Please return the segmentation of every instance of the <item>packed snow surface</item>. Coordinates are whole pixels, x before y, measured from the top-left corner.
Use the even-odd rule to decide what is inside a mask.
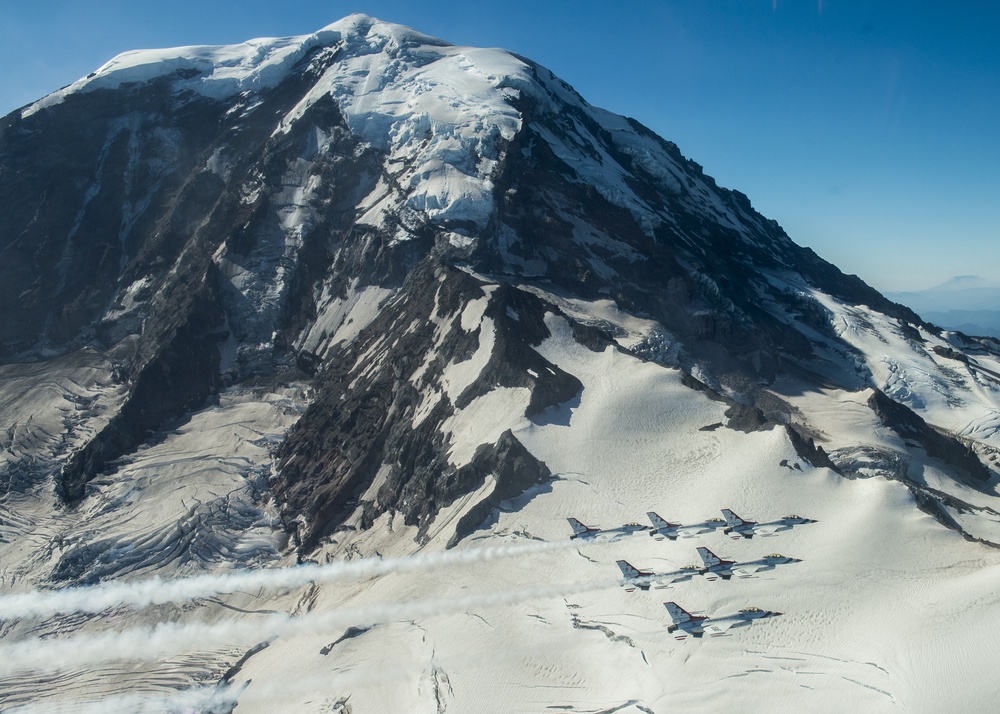
[[[120,612],[113,620],[49,618],[46,630],[79,637],[60,646],[67,662],[75,661],[87,637],[112,629],[142,628],[169,613],[176,630],[114,640],[87,669],[69,665],[58,686],[31,700],[45,711],[69,711],[119,690],[105,682],[123,682],[114,658],[150,659],[169,641],[186,657],[130,665],[132,673],[158,671],[162,684],[140,688],[137,702],[109,699],[103,706],[165,709],[156,702],[181,686],[206,701],[220,692],[199,690],[181,664],[195,660],[208,669],[226,653],[246,652],[264,637],[270,643],[245,661],[229,693],[244,711],[332,711],[348,697],[353,711],[666,711],[758,711],[895,711],[988,710],[992,705],[993,637],[1000,620],[994,585],[1000,572],[1000,552],[966,540],[916,508],[910,493],[901,483],[876,477],[849,480],[800,460],[782,429],[746,434],[712,426],[724,421],[725,406],[681,384],[681,372],[640,360],[611,346],[597,353],[577,344],[564,317],[546,318],[552,336],[537,348],[543,356],[584,383],[580,399],[532,421],[523,418],[525,402],[501,387],[469,406],[476,419],[455,418],[453,458],[460,460],[507,428],[554,472],[554,480],[502,505],[460,549],[471,557],[448,567],[410,569],[366,578],[224,593],[164,611]],[[256,450],[284,422],[294,399],[235,393],[121,468],[121,480],[96,486],[125,508],[103,522],[106,533],[160,532],[166,512],[143,510],[142,503],[168,504],[161,492],[225,494],[226,464],[198,457],[233,443],[235,472],[268,468]],[[772,537],[732,540],[720,532],[659,542],[641,533],[610,543],[569,542],[568,516],[607,528],[642,519],[648,509],[682,524],[718,517],[723,506],[761,522],[793,513],[818,520]],[[415,531],[385,514],[369,530],[344,530],[317,554],[318,561],[441,552],[460,514],[494,488],[491,480],[438,515],[424,546],[414,540]],[[625,592],[617,583],[616,559],[659,571],[698,562],[695,546],[705,545],[722,557],[743,561],[777,552],[803,562],[747,578],[710,581],[699,576],[664,590]],[[864,413],[864,392],[811,393],[800,402],[836,439],[888,444]],[[667,600],[696,613],[722,616],[752,605],[785,613],[716,638],[678,642],[668,633]],[[281,563],[265,530],[245,532],[226,546]],[[502,558],[478,557],[476,547],[547,542],[564,546]],[[483,320],[480,306],[470,304],[463,328]],[[594,315],[614,316],[612,307],[597,302]],[[289,612],[303,624],[276,619],[275,612]],[[27,703],[7,689],[7,703]],[[194,531],[226,539],[224,530]],[[128,513],[127,530],[114,519]]]

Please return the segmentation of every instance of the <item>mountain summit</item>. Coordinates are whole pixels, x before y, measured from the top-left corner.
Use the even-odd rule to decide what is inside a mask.
[[[510,52],[457,46],[362,15],[353,15],[308,36],[124,53],[82,80],[0,120],[0,352],[7,433],[0,480],[0,560],[16,573],[13,590],[314,560],[318,562],[524,540],[565,540],[565,516],[613,521],[660,508],[690,520],[731,508],[770,518],[805,508],[818,523],[787,536],[851,577],[867,572],[856,550],[884,537],[898,546],[888,587],[906,589],[929,568],[999,540],[995,494],[1000,364],[995,342],[944,332],[798,245],[741,193],[720,187],[693,161],[638,122],[592,106],[550,71]],[[536,621],[519,609],[501,629],[476,630],[490,648],[557,635],[589,643],[565,662],[511,671],[527,692],[554,679],[569,682],[565,702],[661,709],[678,662],[659,645],[636,645],[648,635],[593,619],[598,610],[629,607],[611,597],[547,605]],[[426,633],[380,614],[320,643],[307,658],[285,640],[227,644],[196,667],[176,671],[176,686],[260,667],[253,681],[266,680],[278,661],[319,668],[330,651],[364,654],[400,641],[436,661]],[[273,597],[265,606],[307,612],[320,605],[435,591],[418,578],[407,584],[320,586]],[[397,711],[503,689],[500,680],[461,692],[434,665],[432,680],[389,697]],[[656,671],[634,669],[636,686],[603,681],[605,649],[619,646]],[[546,578],[568,567],[599,581],[599,560],[564,548],[552,553]],[[512,570],[490,570],[481,563],[454,581],[509,589]],[[78,672],[52,697],[92,696],[106,671]],[[264,612],[253,594],[235,593],[210,618]],[[847,663],[845,671],[868,682],[856,702],[893,685]],[[741,655],[697,676],[717,682],[750,664]],[[775,625],[788,641],[812,627],[792,615]],[[461,641],[463,616],[446,620],[441,648]],[[817,618],[819,649],[834,647],[828,619]],[[932,657],[897,690],[911,697]],[[25,621],[4,635],[29,640],[38,633]],[[803,568],[806,594],[827,573]],[[146,670],[115,672],[123,687]],[[931,558],[914,550],[916,541],[939,548]],[[811,607],[807,594],[782,610]]]

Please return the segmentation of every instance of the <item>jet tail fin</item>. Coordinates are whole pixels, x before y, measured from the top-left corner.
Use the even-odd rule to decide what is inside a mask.
[[[640,577],[649,575],[650,573],[641,571],[625,560],[618,560],[616,562],[622,573],[625,578],[630,579],[638,578]]]
[[[741,518],[730,509],[722,509],[722,513],[728,526],[732,528],[744,525],[748,522]]]
[[[676,524],[671,523],[664,519],[655,512],[647,512],[647,516],[655,529],[669,529],[675,527]]]
[[[690,613],[685,610],[674,602],[666,602],[664,605],[674,624],[679,625],[687,622],[691,622],[693,618]]]
[[[618,560],[616,562],[622,573],[624,579],[622,585],[626,592],[634,592],[637,588],[647,592],[650,588],[653,575],[652,571],[644,571],[640,570],[625,560]]]
[[[719,565],[723,562],[716,554],[706,547],[698,547],[697,551],[703,562],[705,567],[709,568],[713,566]]]
[[[567,519],[567,520],[573,531],[575,535],[581,535],[591,530],[590,528],[577,519],[572,517]]]

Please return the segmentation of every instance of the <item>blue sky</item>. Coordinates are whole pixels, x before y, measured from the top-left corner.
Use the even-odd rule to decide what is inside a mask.
[[[971,0],[956,3],[891,0],[629,0],[622,2],[582,0],[510,0],[500,3],[399,0],[260,1],[173,0],[169,2],[38,0],[2,3],[0,21],[0,113],[6,113],[88,73],[119,52],[134,48],[238,42],[253,37],[307,34],[351,12],[365,12],[460,44],[506,47],[548,66],[592,103],[636,118],[676,144],[723,185],[743,191],[763,214],[779,221],[793,239],[882,290],[921,289],[962,273],[1000,278],[1000,3]]]

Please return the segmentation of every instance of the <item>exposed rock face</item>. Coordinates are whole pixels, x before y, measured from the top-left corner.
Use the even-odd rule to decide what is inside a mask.
[[[524,416],[533,416],[580,393],[580,382],[543,358],[532,348],[550,335],[543,321],[545,305],[536,296],[506,285],[485,284],[455,267],[429,264],[414,270],[399,293],[381,308],[379,316],[357,340],[339,352],[320,377],[319,396],[281,447],[281,479],[275,486],[289,518],[305,517],[298,533],[306,549],[332,530],[380,476],[376,489],[362,504],[369,520],[390,509],[404,514],[407,523],[426,526],[439,509],[482,483],[486,463],[499,469],[497,477],[514,469],[507,457],[522,464],[531,459],[522,448],[512,449],[510,433],[491,452],[477,453],[469,464],[454,464],[448,460],[448,433],[442,427],[475,401],[496,389],[524,391]]]
[[[799,456],[815,467],[828,468],[837,473],[842,473],[841,469],[833,462],[822,446],[817,445],[812,437],[803,436],[793,425],[786,424],[785,429],[792,444]]]
[[[829,468],[837,473],[842,473],[841,469],[833,462],[821,446],[817,445],[814,438],[806,435],[795,425],[768,417],[761,408],[753,405],[740,403],[719,393],[687,373],[682,380],[685,385],[704,394],[709,398],[727,404],[728,408],[724,414],[727,419],[725,426],[730,429],[747,433],[758,431],[768,431],[777,426],[782,426],[797,454],[808,463],[815,467]],[[746,395],[752,398],[761,394],[752,390]],[[715,428],[723,424],[709,425],[703,428]],[[787,404],[782,406],[790,410]]]
[[[982,463],[971,448],[955,438],[940,432],[929,425],[919,416],[905,406],[889,398],[881,390],[875,389],[868,401],[869,407],[876,413],[883,424],[897,432],[902,438],[918,442],[929,456],[940,459],[959,471],[973,482],[983,482],[989,480],[992,474]]]
[[[497,409],[529,420],[580,396],[581,381],[540,354],[552,318],[568,322],[574,340],[594,351],[619,350],[614,325],[570,307],[601,303],[654,325],[633,353],[714,376],[712,393],[729,401],[729,427],[749,432],[779,425],[760,401],[763,386],[789,373],[816,375],[817,345],[850,354],[811,290],[883,312],[919,339],[920,318],[791,241],[778,225],[755,212],[745,195],[720,187],[677,148],[638,123],[592,107],[546,69],[507,52],[461,48],[363,16],[353,16],[314,35],[253,48],[122,56],[72,87],[0,120],[0,335],[0,358],[10,362],[45,359],[86,347],[112,359],[126,392],[117,411],[53,470],[56,492],[67,505],[81,502],[92,479],[155,432],[226,387],[315,379],[315,399],[280,447],[273,492],[305,551],[316,545],[359,507],[366,526],[388,511],[425,530],[442,508],[494,478],[495,489],[460,519],[457,537],[472,531],[496,504],[550,475],[523,447],[509,424],[484,418]],[[982,479],[974,461],[926,426],[913,425],[927,451]],[[823,450],[800,436],[803,458],[829,466]],[[877,408],[893,423],[910,425],[881,396]],[[789,276],[801,289],[776,288],[774,275]],[[0,483],[24,484],[12,471]]]
[[[489,477],[495,478],[496,485],[490,494],[477,503],[464,514],[456,526],[456,531],[449,544],[453,545],[473,531],[485,521],[493,509],[498,507],[505,500],[514,498],[533,486],[541,484],[550,479],[552,475],[546,465],[534,457],[508,430],[503,433],[496,444],[480,446],[471,463],[462,469],[471,489],[477,487]]]
[[[56,493],[64,502],[72,504],[84,497],[86,482],[106,467],[108,462],[135,448],[148,432],[200,405],[217,388],[219,359],[217,344],[222,327],[222,314],[214,288],[214,271],[210,270],[194,285],[188,285],[189,292],[177,296],[179,324],[164,324],[164,337],[146,363],[134,366],[129,394],[120,410],[103,429],[81,449],[73,453],[56,480]]]

